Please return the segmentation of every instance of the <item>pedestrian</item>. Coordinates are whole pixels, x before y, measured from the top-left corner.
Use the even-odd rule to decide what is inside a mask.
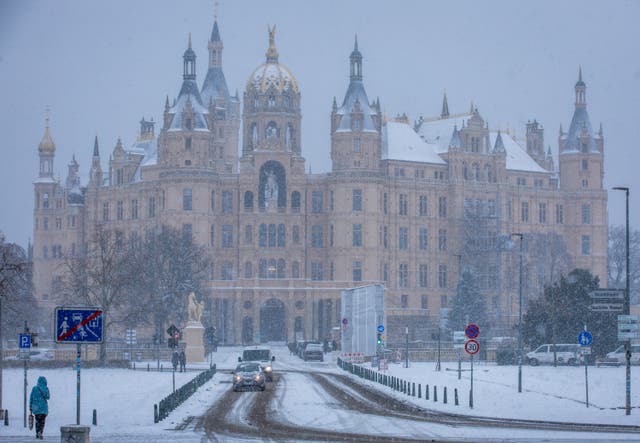
[[[173,369],[175,372],[178,368],[178,365],[180,361],[179,355],[177,351],[174,351],[172,355],[172,363]]]
[[[184,351],[183,349],[180,353],[179,357],[180,367],[180,372],[185,372],[186,370],[186,356]]]
[[[48,401],[50,397],[50,393],[47,385],[47,381],[44,376],[40,376],[37,381],[37,385],[32,388],[30,396],[29,407],[30,413],[34,415],[36,422],[35,426],[36,430],[36,439],[43,439],[43,434],[46,417],[48,413]]]

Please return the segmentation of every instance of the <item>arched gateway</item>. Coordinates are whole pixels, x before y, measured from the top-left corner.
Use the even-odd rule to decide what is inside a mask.
[[[260,309],[260,342],[277,341],[286,341],[285,306],[283,302],[277,299],[273,298],[266,301]]]

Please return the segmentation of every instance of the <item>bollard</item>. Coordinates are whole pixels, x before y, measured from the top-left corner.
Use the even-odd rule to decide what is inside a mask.
[[[458,393],[457,388],[454,388],[454,403],[457,407],[459,404],[458,397]]]
[[[9,426],[9,417],[8,410],[5,409],[4,412],[4,424],[5,426]]]
[[[160,368],[160,372],[163,372],[163,366],[161,363]]]
[[[96,426],[97,426],[97,410],[95,409],[93,409],[92,422],[93,425]]]
[[[420,400],[421,396],[421,384],[418,384],[418,397]]]
[[[147,367],[147,372],[150,372],[150,365],[148,362]]]
[[[425,386],[425,400],[429,400],[429,386],[427,383]]]
[[[412,384],[412,396],[415,397],[416,395],[415,386],[416,388],[415,383],[414,381]]]
[[[469,407],[472,408],[473,408],[473,392],[472,390],[468,391],[470,392],[469,397]]]
[[[434,385],[433,394],[433,401],[435,402],[439,401],[437,399],[437,387],[438,386]]]
[[[158,423],[159,422],[158,411],[158,405],[156,404],[154,404],[154,423]]]
[[[136,368],[136,363],[134,360],[133,365],[133,369],[135,372]]]
[[[443,395],[443,403],[446,404],[447,404],[447,388],[445,385]]]

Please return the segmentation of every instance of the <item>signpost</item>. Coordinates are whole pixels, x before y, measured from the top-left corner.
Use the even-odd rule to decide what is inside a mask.
[[[27,362],[30,358],[31,340],[31,335],[26,321],[25,320],[24,332],[19,335],[19,357],[23,359],[24,369],[23,396],[23,425],[26,429],[27,425],[27,373],[28,367]]]
[[[461,352],[464,348],[465,338],[465,331],[453,331],[453,343],[454,347],[457,351],[458,357],[458,379],[461,380]]]
[[[56,343],[77,343],[77,349],[76,359],[77,377],[76,425],[80,425],[80,403],[81,343],[93,344],[102,343],[103,339],[103,327],[104,319],[103,312],[100,308],[90,307],[57,307],[54,314],[54,318],[56,330]]]
[[[618,340],[623,341],[636,339],[640,339],[640,316],[635,315],[618,315]]]
[[[470,380],[471,384],[470,389],[469,404],[470,408],[473,408],[473,356],[480,351],[480,343],[475,339],[479,336],[480,332],[480,328],[476,324],[470,323],[465,329],[464,333],[469,339],[464,346],[465,351],[470,355]]]
[[[623,312],[624,308],[624,291],[619,289],[608,289],[596,289],[590,292],[589,295],[592,301],[589,307],[590,310],[596,312]]]
[[[587,362],[586,355],[590,354],[590,346],[593,341],[593,336],[587,329],[586,323],[584,326],[584,330],[579,333],[577,337],[577,341],[581,348],[581,352],[583,357],[585,372],[585,381],[586,403],[586,407],[589,408],[588,383],[588,367]]]

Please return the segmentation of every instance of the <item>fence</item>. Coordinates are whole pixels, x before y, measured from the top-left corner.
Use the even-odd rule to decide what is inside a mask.
[[[216,365],[214,364],[211,368],[199,374],[193,379],[166,397],[160,400],[159,404],[154,404],[154,423],[157,423],[167,417],[171,411],[172,411],[195,393],[198,388],[211,379],[216,372]]]

